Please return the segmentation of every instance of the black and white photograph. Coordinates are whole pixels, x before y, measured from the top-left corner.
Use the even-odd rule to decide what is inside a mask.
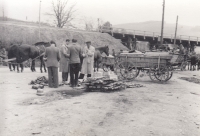
[[[0,136],[200,136],[200,0],[195,0],[0,0]]]

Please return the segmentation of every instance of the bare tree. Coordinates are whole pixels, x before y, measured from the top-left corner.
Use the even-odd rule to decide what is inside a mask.
[[[84,20],[85,30],[90,31],[94,30],[95,26],[95,23],[93,19],[91,18],[84,17],[83,22]]]
[[[48,13],[46,14],[54,17],[55,17],[56,21],[55,22],[57,26],[57,27],[62,28],[66,25],[73,27],[74,27],[71,23],[71,22],[74,18],[74,13],[76,12],[75,8],[76,4],[72,4],[72,5],[69,4],[69,0],[57,0],[56,3],[53,1],[52,2],[52,12],[54,13]]]

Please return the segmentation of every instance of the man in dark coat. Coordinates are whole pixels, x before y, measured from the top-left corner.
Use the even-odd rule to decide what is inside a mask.
[[[78,44],[76,39],[72,39],[72,43],[69,47],[69,51],[70,65],[70,79],[71,87],[76,87],[78,84],[78,76],[80,68],[80,62],[81,52],[81,48],[79,44]]]
[[[53,41],[50,42],[51,46],[46,48],[45,56],[47,57],[47,64],[46,62],[48,70],[48,71],[49,87],[51,88],[55,87],[53,88],[58,88],[58,69],[60,57],[60,53],[58,48],[56,47],[56,43]]]

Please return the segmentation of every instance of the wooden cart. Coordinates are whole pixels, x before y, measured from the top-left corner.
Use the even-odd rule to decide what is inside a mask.
[[[106,72],[110,70],[114,70],[115,64],[115,58],[114,57],[104,56],[106,57],[102,57],[101,66],[102,64],[102,69]]]
[[[136,78],[139,74],[140,70],[145,71],[145,70],[148,72],[149,76],[152,81],[159,81],[163,82],[168,81],[171,77],[169,76],[172,76],[172,71],[169,70],[170,62],[170,61],[172,57],[171,55],[165,56],[146,56],[142,54],[138,54],[128,53],[126,54],[124,53],[120,55],[119,60],[119,61],[115,70],[116,74],[117,73],[119,72],[123,78],[130,80]]]
[[[184,70],[185,70],[188,63],[188,62],[189,61],[184,59],[184,55],[182,54],[174,54],[173,53],[172,58],[170,61],[172,67],[170,68],[175,69],[179,69],[183,71]]]

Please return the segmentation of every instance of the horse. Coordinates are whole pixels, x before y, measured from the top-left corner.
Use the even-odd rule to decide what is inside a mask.
[[[40,60],[40,70],[42,74],[43,72],[42,67],[44,67],[44,71],[46,72],[47,71],[46,68],[44,60],[44,53],[46,49],[45,48],[50,46],[50,43],[48,42],[38,42],[33,45],[39,50],[39,52],[40,56],[38,56]],[[32,72],[36,71],[35,68],[35,60],[36,59],[32,60],[32,63],[31,68]]]
[[[18,50],[19,45],[18,44],[14,44],[10,46],[8,50],[8,59],[16,58],[18,55],[17,54],[19,53]],[[24,69],[23,63],[19,63],[19,64],[15,61],[11,61],[10,63],[9,61],[9,68],[11,72],[12,70],[12,66],[14,71],[15,71],[15,66],[17,67],[17,71],[19,74],[19,67],[20,65],[21,71],[22,73]]]
[[[9,67],[10,71],[15,71],[16,66],[17,67],[17,71],[19,74],[19,65],[21,69],[21,71],[22,73],[24,69],[24,65],[22,64],[13,64],[17,62],[13,61],[11,61],[11,63],[9,63]],[[13,68],[13,69],[12,70],[12,68]]]
[[[8,58],[13,60],[10,61],[16,60],[12,63],[20,64],[21,68],[22,68],[21,71],[22,73],[23,71],[23,63],[28,60],[30,59],[34,60],[41,55],[41,53],[40,49],[35,46],[30,45],[26,44],[23,44],[19,45],[13,45],[9,48],[8,53]],[[33,61],[32,62],[32,66],[34,66]]]
[[[100,55],[104,52],[108,57],[109,55],[109,48],[106,44],[106,46],[100,47],[95,48],[94,59],[94,72],[96,72],[95,66],[97,69],[98,72],[100,61],[101,63],[102,56]]]
[[[189,60],[188,63],[189,61],[188,66],[188,70],[192,71],[193,69],[193,71],[196,70],[196,66],[197,66],[197,70],[199,70],[200,68],[200,55],[198,54],[192,54],[189,56]]]

